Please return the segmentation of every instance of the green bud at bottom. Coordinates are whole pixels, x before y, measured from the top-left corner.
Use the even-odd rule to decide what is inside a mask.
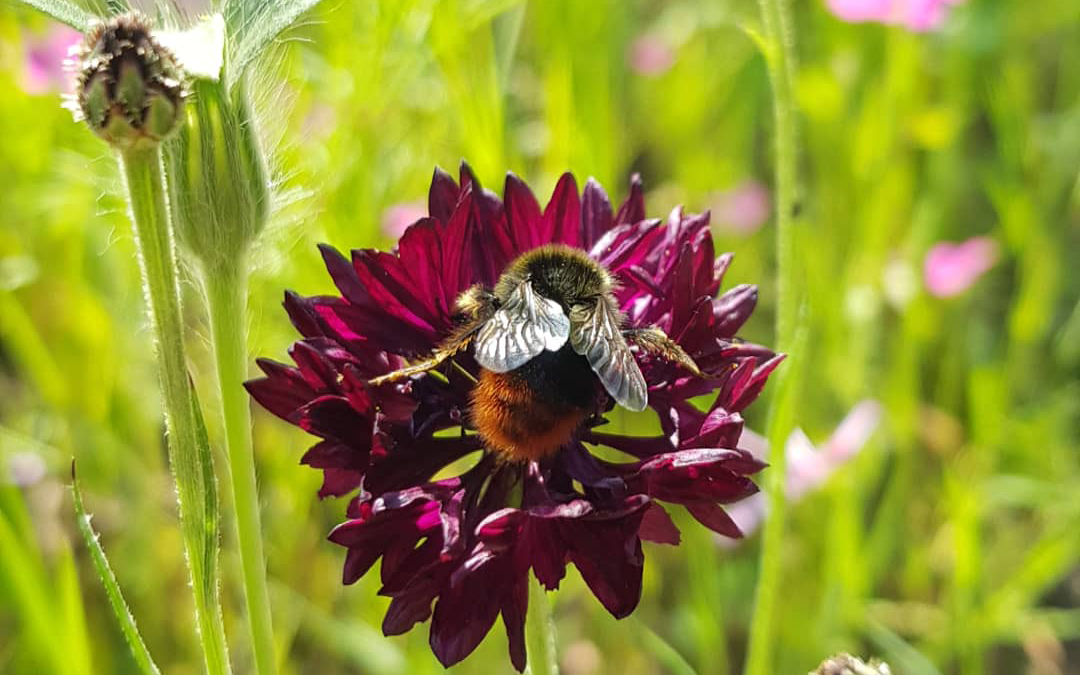
[[[242,85],[228,91],[219,80],[195,79],[192,85],[192,102],[186,107],[178,133],[165,145],[166,164],[174,226],[179,240],[205,264],[212,267],[229,263],[242,254],[264,226],[268,216],[270,196],[265,162],[255,132],[246,93]]]

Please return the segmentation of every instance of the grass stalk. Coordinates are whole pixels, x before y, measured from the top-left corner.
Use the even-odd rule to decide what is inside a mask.
[[[794,62],[794,28],[788,0],[758,0],[763,24],[762,46],[767,61],[772,94],[775,142],[775,180],[777,233],[776,238],[778,274],[777,284],[776,339],[778,350],[789,353],[788,361],[780,371],[774,383],[775,398],[770,411],[767,432],[770,450],[770,467],[764,480],[768,503],[768,517],[764,525],[758,582],[745,671],[746,675],[771,675],[774,663],[776,614],[782,570],[783,541],[787,504],[785,492],[786,474],[785,445],[794,425],[801,380],[801,356],[808,341],[808,329],[800,314],[805,306],[801,295],[803,276],[795,256],[796,242],[795,218],[797,168],[795,106],[792,87]]]

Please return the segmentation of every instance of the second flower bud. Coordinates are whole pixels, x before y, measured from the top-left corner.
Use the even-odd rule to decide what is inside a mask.
[[[209,268],[233,264],[264,226],[268,216],[270,196],[266,166],[253,124],[249,103],[243,85],[229,89],[219,80],[198,78],[191,83],[191,97],[177,134],[166,145],[166,164],[173,221],[178,238]]]

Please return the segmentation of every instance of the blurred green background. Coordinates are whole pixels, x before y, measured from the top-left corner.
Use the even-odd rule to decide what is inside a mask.
[[[793,507],[785,540],[777,674],[804,673],[839,649],[883,657],[899,675],[1080,674],[1080,5],[1076,0],[968,0],[934,31],[840,21],[818,0],[795,1],[800,119],[800,256],[807,270],[808,380],[797,423],[821,444],[858,401],[873,399],[883,406],[882,420],[860,452]],[[507,168],[526,177],[545,200],[561,171],[595,177],[620,201],[635,170],[644,176],[649,216],[663,217],[673,205],[713,210],[718,249],[737,253],[725,284],[759,283],[761,302],[743,337],[771,343],[775,230],[765,209],[771,180],[771,104],[765,64],[744,29],[757,23],[757,5],[749,0],[681,1],[327,0],[261,63],[254,88],[281,198],[273,229],[260,241],[252,285],[252,351],[281,360],[295,335],[279,305],[285,287],[307,294],[333,291],[314,245],[325,240],[341,249],[392,245],[394,226],[421,207],[434,164],[453,171],[462,157],[498,192]],[[55,23],[7,2],[0,12],[0,673],[136,673],[74,525],[68,465],[76,456],[89,510],[147,642],[166,674],[201,673],[162,426],[151,341],[115,160],[107,148],[59,107],[60,81],[41,83],[27,56],[55,35]],[[375,574],[350,588],[339,585],[343,551],[324,537],[343,517],[345,500],[318,501],[319,473],[297,465],[311,438],[258,410],[255,433],[277,639],[288,673],[437,674],[424,626],[401,638],[382,638]],[[646,546],[645,596],[631,619],[612,620],[572,572],[554,601],[564,674],[735,675],[743,661],[757,570],[758,536],[724,547],[702,528],[684,522],[682,547]],[[944,297],[928,282],[927,254],[937,243],[989,237],[995,264],[970,287]],[[225,613],[238,673],[248,671],[235,545],[224,532]],[[190,348],[203,401],[214,402],[205,318],[189,283]],[[478,651],[454,673],[511,673],[498,624]],[[748,414],[749,427],[763,429],[769,392]]]

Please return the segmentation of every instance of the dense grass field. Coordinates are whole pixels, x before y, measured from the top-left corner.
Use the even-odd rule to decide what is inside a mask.
[[[783,531],[774,673],[802,675],[839,650],[882,658],[897,675],[1080,675],[1080,4],[1073,0],[966,0],[922,31],[900,22],[846,21],[819,0],[792,2],[797,57],[791,83],[797,107],[796,256],[803,271],[804,375],[794,418],[807,439],[788,444],[794,499]],[[500,193],[508,169],[528,180],[544,204],[563,170],[603,183],[617,206],[640,173],[649,217],[665,218],[673,206],[711,213],[716,250],[735,253],[723,285],[758,284],[760,301],[741,337],[773,346],[777,278],[772,99],[766,62],[755,44],[760,10],[752,0],[446,0],[326,0],[289,29],[255,68],[250,88],[275,190],[274,214],[251,255],[250,354],[283,360],[296,335],[280,303],[286,288],[307,295],[336,293],[316,246],[391,248],[404,225],[424,214],[431,171],[468,161],[482,183]],[[30,8],[0,3],[0,673],[138,673],[75,525],[70,466],[75,457],[86,504],[143,636],[163,673],[202,673],[165,441],[157,372],[122,184],[113,152],[59,105],[67,82],[54,67],[72,36]],[[298,463],[311,438],[255,406],[254,437],[275,637],[282,673],[425,675],[444,671],[428,649],[426,626],[388,639],[379,630],[386,605],[374,573],[352,586],[341,585],[342,549],[325,538],[343,516],[347,499],[317,499],[321,474]],[[749,532],[743,541],[722,539],[672,510],[684,537],[680,547],[646,544],[643,599],[632,616],[616,621],[594,600],[575,570],[552,599],[564,675],[735,675],[744,669],[762,542],[752,503],[731,508]],[[235,673],[251,673],[235,535],[223,524],[223,602]],[[207,321],[195,282],[184,281],[185,318],[196,386],[207,411],[217,410]],[[463,674],[513,673],[498,624],[477,651],[451,671]],[[770,387],[745,413],[748,428],[764,434],[773,397]],[[617,412],[617,426],[653,430],[655,423]],[[208,411],[211,442],[220,452],[221,420]]]

